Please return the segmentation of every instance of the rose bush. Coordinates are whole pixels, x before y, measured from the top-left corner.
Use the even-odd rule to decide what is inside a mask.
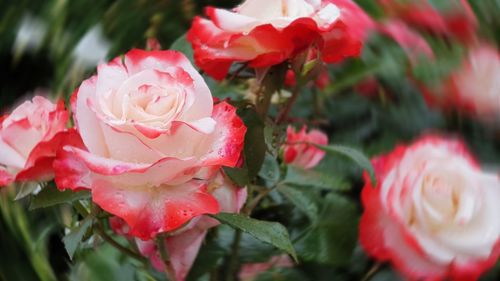
[[[500,179],[498,175],[484,172],[480,169],[479,164],[460,141],[430,135],[426,136],[407,146],[398,146],[389,154],[377,157],[372,160],[378,182],[374,187],[367,175],[362,193],[362,201],[365,209],[361,219],[359,232],[361,244],[366,251],[380,261],[389,261],[405,276],[411,280],[475,280],[487,269],[494,265],[500,254],[500,221],[498,217],[500,210]]]
[[[321,1],[301,0],[247,0],[231,11],[210,7],[206,8],[206,13],[209,18],[196,17],[187,36],[193,47],[195,62],[205,72],[219,81],[225,77],[231,65],[235,62],[244,62],[255,68],[271,66],[282,62],[313,46],[319,49],[322,61],[330,63],[337,62],[347,57],[354,57],[359,56],[364,38],[367,32],[373,25],[372,20],[353,2],[349,0],[325,0]]]
[[[202,78],[189,62],[185,56],[175,51],[152,51],[132,50],[126,54],[98,67],[98,74],[83,82],[71,99],[75,125],[81,136],[82,143],[78,146],[65,146],[55,162],[56,182],[60,189],[89,189],[92,193],[92,200],[103,209],[125,220],[130,228],[130,234],[145,239],[150,239],[158,233],[175,230],[198,215],[218,213],[220,209],[218,202],[209,192],[206,182],[199,179],[209,179],[223,166],[234,167],[239,159],[246,128],[236,113],[236,109],[224,101],[214,105],[210,91]]]
[[[0,117],[0,187],[5,186],[15,181],[43,181],[50,180],[54,174],[52,164],[58,149],[62,142],[68,138],[67,134],[65,130],[69,115],[65,109],[63,101],[54,104],[42,96],[36,96],[30,101],[26,101],[13,110],[11,114]]]

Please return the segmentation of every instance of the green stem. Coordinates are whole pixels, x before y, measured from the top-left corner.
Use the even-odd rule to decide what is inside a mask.
[[[287,63],[284,63],[277,65],[270,68],[260,82],[259,88],[256,94],[257,96],[257,100],[256,105],[259,116],[264,120],[266,119],[271,103],[271,100],[274,93],[281,89],[285,78],[286,71],[288,67]]]
[[[276,120],[276,123],[279,124],[283,123],[287,119],[290,112],[300,93],[300,87],[298,82],[297,85],[294,90],[291,97],[288,100],[283,110],[281,111]]]
[[[363,277],[361,280],[362,281],[366,281],[370,280],[373,276],[380,268],[382,264],[377,262],[377,263],[374,264],[370,269]]]
[[[260,201],[263,199],[273,191],[275,186],[272,187],[267,189],[266,189],[260,192],[259,193],[256,197],[251,200],[244,209],[242,213],[248,215],[249,217],[255,207],[260,203]]]
[[[103,227],[101,222],[97,222],[94,226],[94,229],[97,234],[104,240],[112,246],[124,254],[133,258],[143,263],[147,263],[147,259],[145,258],[140,254],[131,250],[131,249],[125,247],[116,241],[110,236],[106,233]]]
[[[268,88],[263,85],[260,85],[260,86],[257,93],[256,92],[257,97],[257,101],[256,108],[258,115],[264,120],[266,117],[269,110],[270,104],[271,106],[271,101],[273,93],[268,90]]]
[[[237,272],[239,268],[239,248],[242,234],[241,230],[235,230],[235,232],[232,247],[231,255],[229,258],[229,264],[225,280],[227,281],[231,281],[236,280],[235,277]]]
[[[167,250],[166,241],[166,236],[165,234],[161,234],[157,236],[156,241],[156,245],[158,250],[160,254],[160,257],[164,265],[165,269],[165,274],[168,280],[169,279],[174,278],[175,280],[175,273],[170,263],[170,258]]]

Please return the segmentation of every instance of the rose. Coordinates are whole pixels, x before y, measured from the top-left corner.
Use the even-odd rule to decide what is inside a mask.
[[[469,55],[458,71],[452,74],[449,89],[448,98],[458,107],[479,115],[486,117],[500,117],[500,54],[496,48],[486,44],[482,44],[474,48],[470,51]]]
[[[139,250],[142,254],[150,259],[152,265],[159,271],[166,271],[173,280],[180,281],[185,279],[197,255],[208,229],[219,224],[217,221],[207,216],[195,217],[187,226],[176,231],[170,236],[166,237],[164,244],[169,255],[169,261],[166,269],[154,240],[150,240],[144,241],[140,240],[136,240]],[[246,200],[247,194],[246,188],[240,188],[231,183],[222,173],[218,173],[209,183],[209,188],[210,192],[219,203],[221,211],[226,212],[235,213],[239,212]],[[112,227],[119,235],[127,235],[128,229],[124,223],[120,224],[120,219],[112,218]]]
[[[231,11],[210,7],[205,10],[209,20],[196,16],[186,38],[191,42],[194,52],[194,57],[197,65],[208,74],[219,80],[224,78],[233,62],[243,62],[248,63],[250,67],[266,67],[281,63],[314,45],[320,50],[322,60],[329,63],[337,62],[346,57],[354,57],[359,55],[363,41],[367,32],[373,24],[371,19],[353,2],[349,0],[325,0],[321,1],[303,0],[247,0]]]
[[[428,87],[420,81],[416,81],[429,105],[443,109],[448,111],[452,109],[471,114],[476,116],[486,121],[493,120],[500,120],[500,52],[494,47],[486,43],[482,43],[471,48],[459,67],[451,73],[437,85]]]
[[[284,160],[286,164],[305,169],[310,169],[316,166],[321,161],[325,154],[325,152],[314,146],[314,144],[321,145],[328,145],[328,137],[322,132],[318,130],[312,130],[308,132],[306,125],[299,131],[297,133],[293,127],[289,126],[287,129],[287,136],[286,143],[283,148],[284,152]]]
[[[360,224],[360,243],[366,251],[380,261],[390,261],[402,273],[411,280],[475,280],[488,268],[494,265],[500,253],[500,221],[498,217],[500,210],[500,180],[497,175],[483,172],[476,161],[461,142],[430,135],[422,138],[408,146],[399,146],[388,154],[372,159],[378,185],[372,186],[369,176],[365,175],[365,186],[362,192],[362,201],[365,209]]]
[[[36,96],[30,101],[26,101],[15,109],[11,114],[0,117],[0,186],[4,186],[9,184],[14,181],[43,181],[51,179],[53,175],[52,163],[56,155],[56,151],[60,145],[66,138],[65,128],[69,117],[64,107],[63,101],[54,104],[45,98],[40,96]]]
[[[233,106],[223,102],[213,105],[212,96],[206,84],[183,54],[173,51],[152,51],[132,50],[126,54],[98,67],[97,74],[84,82],[72,96],[72,103],[75,125],[82,138],[82,146],[65,146],[55,162],[57,186],[61,189],[91,189],[92,200],[104,210],[125,220],[130,228],[130,234],[145,239],[150,239],[160,232],[173,231],[198,215],[218,213],[219,209],[218,201],[208,192],[206,182],[191,179],[208,179],[222,166],[235,166],[239,158],[246,129]]]

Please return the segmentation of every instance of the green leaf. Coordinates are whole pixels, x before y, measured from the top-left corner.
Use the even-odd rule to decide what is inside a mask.
[[[279,181],[280,177],[280,168],[278,163],[276,159],[271,154],[267,153],[266,152],[264,161],[260,171],[259,172],[259,176],[267,181],[267,186],[269,187],[274,185]]]
[[[251,235],[247,233],[242,233],[240,242],[239,246],[239,261],[242,263],[259,263],[268,261],[272,256],[280,255],[281,251],[273,246],[267,243],[265,243],[255,238]],[[217,229],[217,236],[216,240],[220,247],[224,249],[226,253],[231,252],[234,241],[235,229],[227,225],[221,224]]]
[[[35,182],[26,182],[22,183],[18,193],[16,195],[15,199],[16,201],[26,197],[27,196],[33,193],[33,191],[37,189],[40,185],[39,183]]]
[[[190,43],[188,42],[186,38],[186,34],[185,34],[181,36],[170,46],[170,50],[175,50],[183,53],[196,68],[194,61],[193,50]]]
[[[356,246],[357,236],[358,215],[356,207],[352,202],[341,196],[331,193],[324,198],[318,222],[314,227],[303,239],[295,243],[298,255],[305,260],[325,264],[336,266],[344,266],[348,264]]]
[[[248,170],[248,175],[250,179],[254,178],[258,173],[260,171],[265,158],[266,148],[264,133],[264,123],[257,114],[256,110],[249,108],[238,111],[247,128],[244,142],[245,144],[244,149],[245,163]]]
[[[294,268],[278,268],[278,265],[276,268],[272,268],[266,271],[259,274],[255,280],[256,281],[285,281],[283,280],[290,281],[304,281],[311,280],[301,271]]]
[[[32,198],[30,205],[30,210],[49,207],[60,204],[65,203],[70,203],[77,200],[90,198],[90,192],[84,191],[74,192],[70,190],[63,191],[59,191],[55,186],[50,185],[50,186],[45,187],[42,191]]]
[[[272,245],[279,249],[289,253],[297,262],[297,257],[289,236],[287,229],[282,225],[280,223],[257,220],[240,214],[226,213],[220,213],[212,216],[221,222],[246,233],[261,241]]]
[[[287,170],[287,174],[285,178],[283,183],[286,185],[311,186],[323,189],[327,189],[339,191],[345,191],[350,189],[350,184],[343,179],[342,178],[312,170],[307,170],[291,167],[293,166],[288,166]]]
[[[93,218],[89,217],[88,217],[81,221],[80,224],[76,228],[72,229],[70,233],[63,238],[63,242],[65,246],[65,248],[70,258],[71,259],[72,259],[76,250],[84,235],[88,229],[92,224]]]
[[[302,188],[284,185],[280,185],[277,189],[282,194],[300,210],[306,214],[313,224],[317,221],[318,215],[318,207],[315,201],[314,195],[310,192],[308,192]]]
[[[237,168],[223,167],[223,169],[226,175],[237,185],[242,187],[247,185],[250,181],[249,182],[248,170],[243,168]]]
[[[329,146],[315,145],[319,148],[323,150],[328,153],[337,154],[341,154],[351,159],[363,169],[367,171],[371,178],[373,184],[375,184],[376,179],[374,170],[370,160],[362,153],[355,149],[346,146],[338,145],[327,145]]]

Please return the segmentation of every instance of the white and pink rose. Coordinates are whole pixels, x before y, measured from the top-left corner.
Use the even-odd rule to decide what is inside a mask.
[[[360,222],[360,242],[367,253],[382,262],[389,261],[409,280],[477,280],[481,274],[494,265],[500,254],[500,203],[500,179],[497,174],[484,172],[462,142],[433,135],[428,135],[407,146],[401,145],[388,154],[374,158],[372,162],[375,169],[377,184],[373,186],[368,176],[365,177],[365,186],[362,192],[362,202],[365,209]]]
[[[56,183],[60,189],[89,189],[92,194],[92,200],[104,210],[126,221],[131,235],[144,239],[152,239],[157,233],[174,231],[199,215],[218,213],[222,207],[210,191],[205,179],[213,177],[222,166],[234,167],[239,159],[246,128],[238,116],[234,107],[225,102],[214,103],[209,89],[201,76],[182,53],[174,51],[152,51],[132,50],[126,54],[98,67],[97,74],[83,82],[73,95],[71,100],[75,125],[81,137],[80,145],[64,146],[54,164],[56,171]]]
[[[234,62],[248,63],[250,67],[258,68],[267,67],[281,63],[311,47],[318,49],[324,62],[331,63],[340,61],[345,58],[359,56],[363,42],[373,23],[369,16],[351,0],[246,0],[234,9],[230,10],[208,7],[206,13],[209,19],[199,17],[195,18],[187,36],[192,45],[196,64],[209,75],[219,80],[223,79]]]
[[[52,179],[54,172],[52,166],[57,151],[63,142],[67,141],[70,135],[75,133],[66,131],[66,127],[69,117],[69,113],[65,110],[63,101],[54,104],[47,99],[41,96],[36,96],[30,101],[26,101],[13,110],[10,114],[0,117],[0,186],[5,186],[15,181],[44,181]]]

